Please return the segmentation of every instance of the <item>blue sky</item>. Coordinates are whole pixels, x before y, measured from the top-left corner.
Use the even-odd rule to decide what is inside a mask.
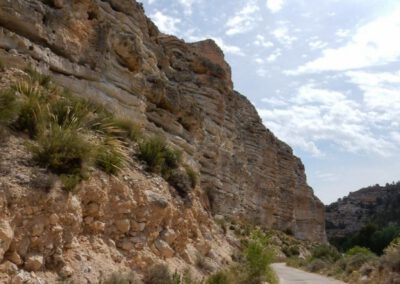
[[[235,89],[247,96],[256,107],[265,125],[281,139],[291,145],[295,153],[304,161],[309,184],[313,187],[316,194],[324,203],[329,203],[364,186],[400,180],[400,0],[213,0],[142,0],[146,13],[157,24],[161,31],[172,34],[189,42],[212,38],[219,44],[232,68]]]

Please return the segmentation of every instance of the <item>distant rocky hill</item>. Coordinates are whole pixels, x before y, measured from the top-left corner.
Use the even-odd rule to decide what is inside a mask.
[[[61,193],[59,187],[42,189],[34,186],[37,177],[50,174],[33,163],[25,146],[30,138],[14,134],[1,147],[0,210],[0,262],[6,263],[16,273],[25,271],[22,278],[30,275],[24,270],[40,272],[53,271],[67,275],[75,273],[80,280],[123,267],[140,270],[161,259],[178,268],[195,264],[197,255],[209,258],[218,267],[229,261],[231,250],[229,242],[218,230],[212,216],[217,215],[237,223],[247,223],[292,232],[296,238],[319,242],[326,241],[324,207],[307,183],[303,164],[288,145],[276,138],[263,124],[255,109],[245,97],[234,91],[229,67],[220,48],[211,39],[189,44],[173,36],[165,35],[146,17],[142,6],[134,0],[82,0],[76,1],[54,0],[0,0],[0,87],[5,89],[27,75],[22,71],[29,65],[40,72],[49,75],[57,85],[66,87],[75,95],[95,101],[105,106],[108,111],[133,121],[140,126],[145,134],[163,136],[171,147],[181,150],[183,162],[199,174],[199,184],[190,194],[192,203],[189,207],[161,177],[147,173],[138,161],[134,161],[119,175],[110,176],[102,172],[94,172],[89,180],[79,185],[79,194]]]
[[[330,240],[338,240],[352,236],[364,229],[366,234],[373,233],[374,230],[377,231],[389,226],[400,226],[400,182],[388,184],[384,186],[376,185],[364,188],[351,193],[347,196],[338,200],[338,201],[326,206],[326,227],[327,235]],[[369,224],[369,229],[365,227]]]

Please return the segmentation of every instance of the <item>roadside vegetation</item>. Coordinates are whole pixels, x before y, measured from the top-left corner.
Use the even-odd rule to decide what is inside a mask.
[[[382,283],[397,283],[392,280],[400,278],[400,238],[395,238],[384,250],[382,256],[378,256],[369,249],[365,247],[355,246],[351,248],[342,254],[333,246],[325,244],[314,247],[311,252],[311,256],[304,258],[300,258],[296,256],[289,257],[286,261],[289,266],[303,269],[312,272],[334,277],[349,283],[358,283],[358,282],[375,284]]]

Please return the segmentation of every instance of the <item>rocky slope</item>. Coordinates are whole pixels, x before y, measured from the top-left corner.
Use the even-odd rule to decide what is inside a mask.
[[[264,127],[255,109],[246,98],[233,90],[230,68],[218,46],[211,40],[189,43],[161,33],[145,15],[141,5],[131,0],[45,0],[0,0],[0,58],[8,70],[1,73],[2,87],[7,86],[7,79],[18,77],[18,71],[29,64],[49,75],[59,84],[67,87],[77,95],[100,102],[116,113],[128,117],[138,123],[149,133],[158,133],[184,152],[184,161],[200,173],[200,185],[193,193],[193,207],[187,208],[162,179],[145,173],[139,164],[126,170],[119,177],[111,177],[95,172],[90,180],[81,185],[77,195],[63,193],[56,184],[51,190],[35,187],[35,180],[42,175],[41,170],[30,164],[21,139],[13,137],[2,146],[0,190],[1,239],[0,258],[3,262],[3,269],[37,271],[55,270],[67,275],[73,271],[82,279],[96,279],[100,273],[125,268],[141,269],[164,257],[175,268],[194,261],[197,254],[207,256],[219,267],[230,260],[231,247],[210,217],[211,212],[239,222],[249,222],[271,228],[292,231],[297,238],[315,241],[324,241],[324,207],[307,184],[302,163],[292,152],[290,147],[278,139]],[[21,272],[21,282],[26,275]]]
[[[347,196],[333,203],[326,207],[326,230],[329,239],[342,238],[359,231],[361,228],[369,223],[373,223],[379,227],[383,227],[391,224],[400,225],[400,183],[392,183],[384,186],[376,185],[361,189],[351,193]]]

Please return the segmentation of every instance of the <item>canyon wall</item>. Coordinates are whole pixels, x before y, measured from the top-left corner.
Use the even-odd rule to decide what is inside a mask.
[[[200,186],[205,196],[203,205],[208,210],[240,222],[249,222],[271,228],[291,231],[297,238],[315,241],[325,241],[324,220],[324,207],[307,184],[303,165],[288,145],[276,138],[263,124],[254,107],[245,97],[234,91],[231,79],[231,71],[220,48],[211,39],[193,43],[187,43],[173,36],[163,34],[145,15],[141,4],[131,0],[51,0],[47,1],[31,0],[0,0],[0,57],[8,66],[23,67],[29,64],[50,75],[58,83],[65,86],[78,95],[99,101],[115,112],[130,118],[139,124],[148,132],[163,135],[174,145],[184,151],[185,161],[200,172]]]

